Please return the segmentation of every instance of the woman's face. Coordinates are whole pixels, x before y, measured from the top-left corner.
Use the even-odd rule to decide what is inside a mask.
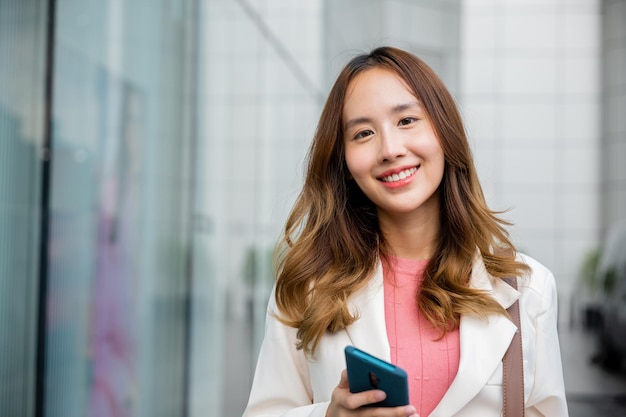
[[[390,70],[373,67],[357,75],[348,85],[342,116],[346,163],[350,173],[364,194],[377,206],[379,217],[400,218],[406,214],[414,213],[424,216],[437,216],[439,208],[436,192],[444,174],[444,154],[424,108],[400,77]]]

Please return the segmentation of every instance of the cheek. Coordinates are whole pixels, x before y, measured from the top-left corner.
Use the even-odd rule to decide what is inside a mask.
[[[442,170],[445,163],[445,159],[443,151],[441,147],[438,142],[433,141],[428,148],[424,149],[425,153],[427,154],[431,164]]]
[[[426,165],[427,169],[425,171],[426,175],[430,178],[431,181],[435,181],[440,182],[443,178],[445,167],[445,159],[442,148],[438,146],[432,146],[429,150],[423,149],[424,153],[422,154],[425,158]]]
[[[358,177],[360,173],[362,173],[367,169],[367,165],[366,160],[363,156],[353,150],[348,150],[347,148],[345,155],[345,159],[347,167],[350,173],[354,177]]]
[[[445,158],[441,149],[437,156],[437,167],[440,175],[443,176],[443,174],[445,166]]]

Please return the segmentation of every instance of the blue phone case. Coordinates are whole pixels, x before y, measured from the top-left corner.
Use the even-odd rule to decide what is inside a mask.
[[[350,392],[355,393],[375,389],[383,390],[388,396],[382,401],[369,406],[403,406],[409,404],[408,384],[407,373],[401,368],[367,353],[353,346],[346,346],[345,351],[347,373]]]

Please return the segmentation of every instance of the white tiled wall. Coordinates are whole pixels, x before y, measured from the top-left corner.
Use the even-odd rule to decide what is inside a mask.
[[[203,83],[197,92],[200,111],[198,117],[198,200],[195,213],[206,225],[206,231],[196,244],[199,260],[208,264],[207,272],[194,282],[196,305],[211,307],[195,310],[192,355],[193,370],[190,415],[241,415],[247,397],[253,364],[249,363],[258,350],[270,288],[246,282],[245,266],[250,250],[254,248],[264,255],[256,265],[261,272],[267,271],[266,286],[271,285],[269,254],[278,237],[302,180],[302,164],[322,103],[322,1],[290,2],[279,0],[213,0],[201,2],[201,46],[199,66]],[[231,341],[247,336],[227,349],[215,339]],[[208,323],[215,323],[210,333]],[[221,369],[231,366],[227,372]]]
[[[313,133],[323,94],[321,88],[321,1],[297,3],[269,0],[239,1],[216,1],[206,2],[202,22],[207,32],[203,36],[202,66],[205,82],[203,90],[199,92],[204,107],[201,116],[201,151],[205,153],[199,174],[206,193],[200,208],[217,223],[224,251],[222,260],[228,268],[225,285],[237,287],[246,248],[251,244],[272,246],[279,233],[294,195],[293,190],[299,186],[302,178],[300,164]]]
[[[326,13],[324,36],[325,40],[326,76],[326,83],[329,87],[342,66],[355,54],[368,51],[378,46],[390,45],[406,49],[418,55],[437,72],[452,92],[456,92],[459,78],[458,68],[459,48],[459,22],[460,0],[413,0],[409,1],[387,0],[325,0]]]
[[[598,245],[600,237],[599,194],[601,179],[601,149],[599,123],[601,99],[600,67],[601,50],[600,35],[601,13],[600,0],[578,0],[574,1],[466,0],[462,4],[460,99],[475,153],[479,172],[489,203],[496,209],[511,209],[504,217],[514,222],[512,237],[522,250],[541,261],[553,271],[557,279],[561,296],[561,318],[567,321],[569,298],[575,285],[579,268],[585,253]]]

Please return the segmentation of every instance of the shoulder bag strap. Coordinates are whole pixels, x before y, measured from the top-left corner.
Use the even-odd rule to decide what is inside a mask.
[[[521,334],[522,330],[520,321],[519,300],[514,303],[507,310],[518,330],[516,332],[508,349],[507,350],[503,359],[503,417],[523,417],[525,408],[524,401],[523,353],[522,348],[522,339]],[[517,289],[517,282],[516,278],[505,278],[504,280],[515,289]]]

